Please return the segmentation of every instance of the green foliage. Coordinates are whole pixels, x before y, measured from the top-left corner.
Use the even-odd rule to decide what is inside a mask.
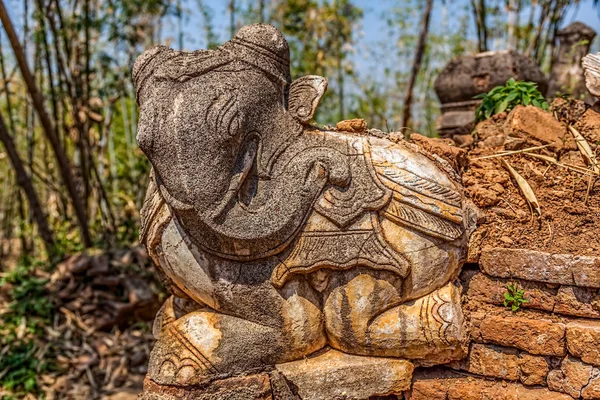
[[[12,271],[5,274],[0,280],[0,286],[8,286],[8,296],[11,301],[7,311],[1,315],[3,322],[8,325],[18,325],[23,317],[27,318],[31,330],[34,330],[45,323],[50,321],[52,309],[52,305],[48,300],[48,294],[45,285],[48,280],[37,276],[34,271],[35,264],[31,264],[28,260],[24,260]]]
[[[525,291],[523,289],[519,289],[517,284],[515,283],[511,285],[507,285],[507,292],[504,293],[504,306],[511,308],[512,312],[518,311],[523,303],[527,303],[529,301],[524,298]]]
[[[43,358],[39,359],[35,354],[39,349],[33,340],[22,341],[20,340],[15,344],[11,344],[6,353],[0,359],[0,370],[7,373],[0,378],[0,384],[3,388],[16,394],[24,394],[26,393],[39,394],[39,386],[37,380],[39,374],[49,370],[50,366]]]
[[[42,278],[35,272],[39,270],[40,265],[24,258],[13,271],[4,274],[0,279],[0,287],[5,288],[5,294],[9,301],[8,309],[0,315],[0,345],[3,349],[4,354],[0,357],[0,371],[4,372],[0,377],[0,387],[18,396],[28,394],[41,395],[37,379],[39,375],[55,368],[49,358],[41,357],[42,340],[45,334],[43,327],[51,324],[53,313],[53,306],[48,299],[48,293],[45,286],[47,279]]]
[[[549,105],[537,88],[537,84],[532,82],[516,81],[511,77],[507,82],[505,86],[497,86],[487,93],[483,93],[474,97],[482,99],[482,102],[476,110],[476,122],[490,118],[492,115],[511,110],[518,105],[522,105],[526,106],[531,105],[548,111]]]

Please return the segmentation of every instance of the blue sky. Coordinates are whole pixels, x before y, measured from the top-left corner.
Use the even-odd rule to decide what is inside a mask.
[[[374,42],[378,42],[385,38],[386,32],[384,25],[381,20],[381,16],[402,1],[394,0],[355,0],[352,2],[364,11],[364,17],[361,25],[362,25],[365,40]],[[574,21],[578,20],[585,23],[596,30],[600,32],[600,19],[598,10],[593,7],[593,0],[581,0],[579,6],[572,8],[565,19],[567,24]],[[217,33],[221,35],[223,39],[227,39],[229,35],[229,15],[227,9],[228,1],[224,0],[204,0],[204,3],[213,10],[213,24]],[[186,26],[187,42],[189,42],[190,36],[195,36],[194,26],[198,26],[195,21],[195,0],[183,0],[184,5],[190,12]],[[433,29],[439,24],[442,18],[440,4],[443,0],[436,0],[432,14],[432,25]],[[463,9],[471,3],[467,0],[445,0],[449,8],[456,9]]]
[[[380,69],[367,60],[372,50],[386,43],[386,39],[389,35],[389,29],[382,17],[387,14],[396,6],[404,2],[396,0],[355,0],[354,4],[362,9],[364,13],[355,49],[354,63],[359,74],[372,73],[373,68]],[[432,16],[431,27],[432,32],[440,34],[442,32],[443,12],[447,13],[448,26],[444,29],[454,30],[458,22],[458,17],[466,13],[470,3],[468,0],[445,0],[446,7],[443,7],[443,0],[435,0]],[[196,0],[183,0],[184,6],[187,10],[184,26],[184,47],[187,51],[205,47],[197,6]],[[565,20],[565,25],[578,20],[585,23],[600,33],[600,18],[598,9],[593,7],[593,0],[581,0],[579,6],[571,8]],[[212,23],[215,31],[223,42],[229,39],[229,14],[227,10],[228,0],[204,0],[204,4],[212,9],[213,15]],[[165,27],[165,36],[175,39],[177,30],[175,25],[167,23]],[[469,20],[470,26],[469,39],[475,38],[474,24]],[[600,37],[597,37],[592,49],[598,52]],[[417,24],[420,18],[420,14],[415,14],[410,23]],[[491,42],[491,46],[500,49],[504,44]],[[176,39],[171,45],[177,47]]]

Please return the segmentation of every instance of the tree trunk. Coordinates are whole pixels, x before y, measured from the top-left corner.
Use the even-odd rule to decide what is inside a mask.
[[[476,24],[478,40],[478,51],[483,52],[487,51],[487,31],[485,13],[485,0],[480,0],[477,4],[476,0],[471,0],[471,4]]]
[[[526,56],[535,58],[535,54],[537,53],[541,36],[542,34],[543,28],[548,17],[549,12],[549,8],[552,2],[548,3],[543,3],[542,6],[539,17],[539,21],[536,28],[536,32],[534,38],[530,42],[530,44],[526,52]]]
[[[406,89],[403,102],[403,114],[401,124],[402,127],[408,127],[410,122],[411,114],[411,107],[413,96],[413,92],[416,80],[421,67],[421,65],[424,53],[429,29],[430,18],[433,0],[427,0],[421,23],[421,30],[415,52],[415,56],[408,83]]]
[[[488,38],[486,20],[486,9],[485,0],[479,0],[479,9],[481,29],[482,41],[482,50],[479,51],[488,51]]]
[[[184,50],[183,49],[183,41],[184,36],[183,31],[183,10],[181,2],[181,0],[177,0],[176,7],[177,11],[178,33],[178,46],[180,51]]]
[[[35,191],[31,177],[27,173],[23,163],[18,154],[12,137],[9,135],[8,130],[1,115],[0,116],[0,140],[6,149],[7,153],[16,173],[17,183],[24,191],[28,201],[31,214],[38,227],[39,234],[43,241],[47,252],[50,259],[55,253],[53,234],[50,229],[46,216],[43,211],[38,197]]]
[[[264,23],[265,21],[265,0],[259,0],[259,21],[260,23]]]
[[[518,11],[516,7],[515,0],[508,0],[507,3],[508,22],[507,37],[508,47],[512,49],[516,49],[515,43],[516,32],[515,34],[517,15]]]
[[[8,14],[3,0],[0,0],[0,20],[6,32],[12,47],[20,69],[36,110],[45,134],[53,149],[60,171],[61,175],[74,207],[79,227],[82,244],[86,247],[91,247],[91,239],[81,197],[76,189],[70,166],[64,150],[60,143],[52,122],[45,109],[43,98],[28,67],[23,51],[11,21]]]
[[[230,0],[229,6],[230,18],[230,32],[231,38],[233,38],[236,32],[235,19],[235,15],[236,9],[235,0]]]

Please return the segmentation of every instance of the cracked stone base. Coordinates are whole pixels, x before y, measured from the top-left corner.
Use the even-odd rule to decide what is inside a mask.
[[[274,371],[215,380],[203,385],[183,387],[160,385],[146,377],[144,391],[140,398],[142,400],[173,400],[177,399],[190,400],[248,400],[252,399],[289,400],[366,399],[372,396],[383,396],[393,394],[400,394],[410,388],[414,367],[412,363],[406,360],[393,358],[354,356],[333,350],[329,350],[319,355],[302,360],[276,365]]]

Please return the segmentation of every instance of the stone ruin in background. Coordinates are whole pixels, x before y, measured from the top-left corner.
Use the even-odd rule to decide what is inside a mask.
[[[577,98],[586,95],[588,103],[592,99],[585,89],[581,60],[588,52],[591,43],[596,34],[594,30],[580,22],[575,22],[557,33],[559,44],[558,53],[554,61],[549,79],[546,78],[534,60],[513,50],[494,51],[458,57],[452,60],[440,73],[435,82],[435,90],[441,103],[441,115],[437,122],[437,131],[441,137],[454,138],[461,143],[470,136],[474,126],[475,110],[482,100],[473,98],[477,95],[488,92],[496,86],[503,86],[509,78],[537,83],[540,92],[552,98],[559,94],[567,94]]]
[[[597,300],[600,287],[600,257],[558,254],[514,248],[515,237],[498,241],[494,229],[514,219],[494,225],[495,202],[483,203],[481,194],[510,190],[506,172],[478,162],[461,178],[467,152],[415,134],[406,142],[402,135],[366,129],[364,121],[347,121],[328,131],[309,124],[328,84],[324,77],[312,75],[290,80],[288,46],[281,33],[269,25],[253,25],[242,28],[233,39],[214,50],[183,52],[156,46],[137,59],[133,72],[141,114],[137,142],[154,167],[142,213],[141,238],[171,294],[156,317],[153,332],[157,340],[151,354],[142,400],[203,399],[367,399],[373,396],[413,399],[540,399],[600,398],[600,324],[583,319],[600,318]],[[557,130],[534,132],[528,117],[513,115],[509,126],[525,145],[544,143],[558,147]],[[500,307],[506,283],[516,279],[531,295],[527,313],[514,315]],[[502,147],[509,136],[501,129],[493,141],[481,142],[484,153],[488,142]],[[479,211],[469,196],[483,207]],[[514,54],[511,62],[520,65]]]

